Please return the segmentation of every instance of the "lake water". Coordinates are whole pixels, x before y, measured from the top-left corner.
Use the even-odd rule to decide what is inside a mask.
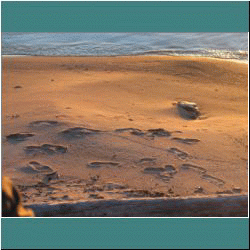
[[[154,54],[163,55],[180,55],[203,56],[230,59],[234,59],[248,61],[248,33],[2,33],[2,55],[22,55],[45,56],[101,56],[130,55],[150,55]]]

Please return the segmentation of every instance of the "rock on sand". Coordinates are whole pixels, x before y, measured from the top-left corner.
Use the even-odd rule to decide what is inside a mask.
[[[177,102],[177,107],[180,114],[182,116],[187,119],[197,119],[199,117],[200,113],[199,108],[198,110],[197,104],[193,102],[181,101],[179,102]]]

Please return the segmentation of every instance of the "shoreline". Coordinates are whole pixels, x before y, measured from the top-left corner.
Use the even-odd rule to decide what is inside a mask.
[[[132,56],[90,57],[2,56],[2,146],[5,153],[2,162],[2,173],[12,178],[24,197],[24,205],[29,204],[68,201],[72,202],[97,200],[165,197],[169,198],[194,196],[201,197],[225,194],[244,194],[248,192],[248,63],[234,63],[228,60],[203,57],[169,56],[152,55],[148,56]],[[188,120],[181,117],[173,103],[177,101],[194,101],[200,108],[203,118],[195,120]],[[13,135],[14,141],[7,140],[7,136],[20,133],[30,135],[22,141]],[[55,178],[45,185],[40,183],[52,171],[56,172]],[[157,128],[165,131],[164,137],[157,134]],[[185,143],[185,139],[191,139],[192,144]]]
[[[239,218],[248,216],[248,194],[242,194],[240,195],[225,195],[215,196],[197,197],[193,196],[189,197],[161,198],[122,199],[118,200],[83,201],[62,203],[44,204],[33,204],[29,206],[36,214],[36,217],[69,217],[73,218],[82,217],[95,217],[100,218],[104,217],[115,218],[117,217],[122,218],[134,217],[132,218],[145,218],[152,217],[156,218],[169,217],[175,218],[184,217],[189,218],[224,217],[235,217]],[[215,211],[214,207],[218,207]]]
[[[3,57],[7,57],[5,58],[12,57],[38,57],[57,58],[73,58],[89,58],[87,57],[94,58],[103,58],[108,57],[106,58],[119,57],[145,57],[158,57],[156,56],[163,57],[172,57],[191,58],[189,59],[196,58],[218,60],[228,61],[238,63],[246,64],[248,65],[249,64],[249,60],[240,59],[228,58],[230,59],[224,58],[215,57],[205,56],[200,56],[192,55],[194,56],[188,55],[189,56],[181,55],[174,55],[154,54],[137,54],[131,55],[127,54],[129,55],[78,55],[80,56],[74,55],[64,55],[66,56],[60,55],[0,55]]]

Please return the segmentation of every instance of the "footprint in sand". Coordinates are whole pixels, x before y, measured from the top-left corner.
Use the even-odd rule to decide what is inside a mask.
[[[20,115],[18,114],[14,114],[10,115],[6,115],[6,118],[9,119],[15,119],[20,117]]]
[[[166,170],[164,171],[170,174],[176,174],[177,172],[176,168],[172,165],[166,165],[164,169]]]
[[[156,160],[156,158],[143,158],[139,160],[139,163],[149,163],[157,161]]]
[[[63,146],[47,144],[44,144],[40,146],[28,146],[24,149],[27,155],[28,154],[33,154],[33,155],[38,153],[52,155],[57,153],[61,153],[62,154],[67,152],[67,148]]]
[[[189,163],[185,164],[182,164],[180,168],[183,170],[192,170],[197,171],[197,172],[202,174],[206,172],[207,170],[205,168],[191,164],[187,164]]]
[[[30,127],[55,127],[61,125],[62,123],[57,121],[49,120],[41,120],[37,121],[34,121],[30,123],[29,124]]]
[[[54,180],[58,180],[59,178],[59,176],[57,172],[55,170],[55,172],[47,174],[43,177],[42,182],[43,183],[47,185],[50,181]]]
[[[115,190],[127,189],[128,187],[128,185],[125,185],[117,183],[106,183],[105,185],[104,183],[103,189],[104,187],[104,191],[108,191]]]
[[[125,195],[127,196],[125,197],[134,197],[132,198],[139,197],[137,198],[144,197],[164,197],[165,195],[164,193],[160,192],[151,192],[147,190],[129,190],[122,193]]]
[[[207,174],[204,174],[208,171],[205,168],[191,164],[182,164],[180,168],[183,170],[193,170],[199,173],[200,175],[201,173],[201,178],[207,181],[216,185],[221,186],[225,184],[226,183],[222,180],[218,178],[211,176]]]
[[[58,173],[51,168],[51,167],[45,165],[39,164],[41,163],[34,161],[32,161],[25,167],[20,168],[20,172],[21,171],[27,174],[36,174],[41,175],[42,180],[42,183],[47,185],[51,180],[55,180],[60,178],[59,177]]]
[[[170,181],[170,179],[174,177],[172,176],[177,173],[176,168],[172,165],[167,165],[164,167],[150,167],[144,168],[144,173],[151,174],[155,174],[157,177],[166,182]]]
[[[176,168],[172,165],[166,165],[164,169],[165,169],[165,171],[161,173],[160,173],[158,177],[163,181],[165,182],[169,182],[177,172]]]
[[[90,129],[86,128],[78,127],[73,127],[75,128],[70,128],[59,133],[65,137],[70,138],[81,138],[87,135],[95,135],[97,133],[102,132],[99,130]]]
[[[146,167],[148,168],[144,168],[144,173],[155,174],[159,174],[165,171],[165,168],[161,167]]]
[[[189,138],[183,138],[173,137],[172,140],[175,140],[182,143],[188,144],[192,144],[196,143],[200,141],[199,139]]]
[[[120,129],[116,129],[115,132],[129,132],[133,135],[139,136],[143,136],[144,134],[144,132],[139,129],[133,128],[122,128]]]
[[[185,159],[189,157],[190,157],[189,154],[177,148],[170,148],[169,147],[168,152],[175,154],[181,159]]]
[[[91,194],[90,193],[89,198],[98,199],[104,199],[104,197],[98,194]]]
[[[133,135],[139,136],[143,136],[145,135],[149,137],[168,137],[172,134],[171,133],[161,128],[154,129],[150,129],[145,132],[142,131],[142,130],[134,128],[122,128],[120,129],[116,129],[115,132],[129,132]]]
[[[204,173],[201,177],[202,179],[206,179],[205,180],[210,182],[218,186],[222,186],[226,183],[224,181],[218,178],[205,174]]]
[[[15,89],[21,89],[23,87],[19,85],[18,85],[13,88]]]
[[[165,130],[161,128],[157,128],[159,129],[151,129],[147,130],[147,136],[154,137],[168,137],[172,134],[170,132]]]
[[[27,140],[29,138],[34,136],[34,134],[30,133],[17,133],[15,134],[11,134],[7,136],[6,137],[7,141],[11,142],[12,143],[17,143]]]
[[[88,162],[87,167],[92,168],[108,167],[120,167],[120,164],[116,162],[92,162],[90,163],[89,164]]]
[[[30,163],[25,167],[20,168],[20,172],[21,171],[25,173],[32,174],[44,173],[48,172],[49,173],[54,172],[54,170],[48,166],[40,164],[41,163],[34,161],[30,161],[32,162],[28,162]]]
[[[144,173],[156,174],[160,174],[164,172],[165,173],[169,175],[172,175],[177,173],[177,172],[176,168],[172,165],[167,165],[164,167],[148,167],[144,168]]]

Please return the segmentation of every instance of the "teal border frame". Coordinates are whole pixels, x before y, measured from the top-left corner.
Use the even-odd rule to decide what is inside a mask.
[[[65,249],[69,248],[82,249],[109,249],[120,248],[127,249],[131,248],[160,249],[203,249],[249,249],[249,231],[248,226],[249,218],[118,218],[1,218],[2,242],[2,249],[57,249]],[[249,2],[244,2],[105,2],[23,2],[19,1],[13,2],[1,1],[2,32],[249,32]]]
[[[248,219],[224,218],[215,219],[167,218],[116,218],[53,218],[30,218],[24,219],[20,218],[16,219],[6,218],[2,220],[2,246],[6,249],[72,249],[127,249],[131,248],[144,249],[241,249],[248,249],[248,240],[249,234],[248,223]]]
[[[229,2],[189,1],[180,2],[175,1],[171,2],[167,1],[131,2],[120,1],[78,2],[71,1],[62,2],[58,1],[46,2],[23,2],[19,1],[11,2],[2,1],[2,32],[248,32],[249,28],[249,2]]]

